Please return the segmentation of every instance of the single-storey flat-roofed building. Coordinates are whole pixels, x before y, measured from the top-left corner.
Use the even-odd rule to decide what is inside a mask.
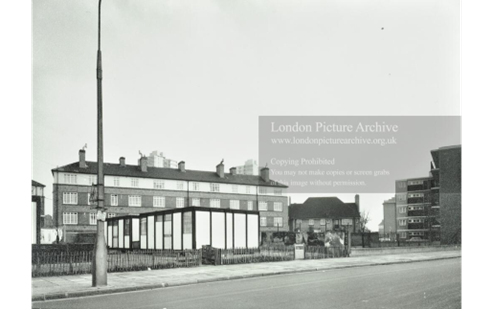
[[[225,249],[238,248],[254,248],[259,247],[260,235],[260,217],[258,211],[254,211],[200,207],[187,207],[144,213],[134,216],[125,216],[108,218],[105,224],[105,230],[107,243],[110,248],[125,249],[137,248],[142,249],[154,249],[159,250],[163,249],[174,250],[200,249],[204,245],[209,245],[215,248]]]
[[[347,230],[353,232],[360,232],[359,219],[360,219],[359,204],[359,195],[355,195],[355,203],[345,203],[336,197],[314,197],[308,198],[303,204],[291,204],[288,208],[290,231],[312,232],[321,232],[343,230]]]

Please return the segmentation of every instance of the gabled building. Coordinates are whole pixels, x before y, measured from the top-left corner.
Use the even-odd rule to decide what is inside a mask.
[[[288,199],[285,195],[286,186],[270,179],[269,168],[263,168],[259,176],[237,174],[235,168],[231,168],[229,173],[225,172],[223,163],[218,164],[215,171],[186,170],[184,161],[178,163],[178,168],[163,168],[149,167],[146,156],[141,158],[138,165],[128,165],[123,157],[116,163],[104,163],[105,206],[109,217],[139,214],[159,210],[187,207],[204,207],[260,211],[260,232],[269,233],[276,231],[288,231]],[[97,178],[97,163],[85,161],[85,150],[79,150],[79,161],[52,170],[54,181],[53,189],[54,217],[55,226],[64,230],[64,241],[69,242],[93,242],[96,231],[96,213],[92,197],[95,193],[95,186]]]
[[[308,198],[303,204],[291,204],[289,207],[289,226],[291,231],[312,232],[319,232],[345,230],[353,232],[360,232],[359,219],[360,219],[359,202],[359,195],[355,195],[355,203],[345,203],[336,197],[314,197]]]
[[[31,222],[32,244],[41,244],[41,227],[43,226],[44,208],[45,199],[44,195],[44,191],[45,185],[42,184],[33,180],[32,181],[32,199],[31,214],[32,218]]]

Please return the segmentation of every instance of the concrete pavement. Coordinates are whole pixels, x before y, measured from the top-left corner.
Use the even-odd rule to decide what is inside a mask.
[[[91,274],[53,277],[44,277],[32,278],[32,301],[89,296],[130,291],[163,288],[172,286],[196,284],[207,282],[293,273],[356,267],[425,261],[455,258],[461,258],[461,249],[444,251],[367,256],[343,258],[334,258],[314,260],[301,260],[278,262],[212,266],[206,265],[198,267],[112,273],[108,273],[108,285],[104,287],[92,287],[92,279]]]

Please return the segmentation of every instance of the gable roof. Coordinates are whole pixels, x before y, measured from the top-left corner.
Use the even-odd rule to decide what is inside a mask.
[[[302,204],[291,204],[288,208],[289,217],[293,219],[305,219],[328,218],[352,218],[354,217],[359,218],[358,206],[354,203],[345,203],[336,197],[313,197],[308,199]]]
[[[44,187],[46,186],[36,181],[32,180],[32,186],[40,187]]]
[[[263,186],[287,188],[287,186],[273,180],[268,182],[264,181],[262,177],[255,175],[249,175],[224,173],[224,178],[222,178],[215,172],[206,171],[188,170],[184,172],[173,168],[147,167],[147,172],[142,172],[139,165],[128,165],[122,166],[116,163],[104,163],[104,175],[121,176],[141,178],[146,178],[163,179],[189,181],[208,182],[220,183],[237,184],[257,186]],[[69,172],[85,174],[97,174],[97,162],[92,162],[86,161],[87,168],[79,168],[79,162],[75,162],[58,168],[52,169],[52,173],[57,172]]]

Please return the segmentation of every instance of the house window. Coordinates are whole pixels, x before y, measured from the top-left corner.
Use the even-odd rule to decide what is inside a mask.
[[[313,226],[314,224],[314,219],[309,219],[309,224],[308,222],[309,226]]]
[[[280,202],[274,202],[274,211],[281,211],[283,210],[282,203]]]
[[[253,201],[248,201],[247,204],[248,210],[253,210]]]
[[[68,184],[77,184],[77,175],[75,174],[64,174],[64,182]]]
[[[320,219],[320,226],[325,226],[326,224],[326,220],[324,219]]]
[[[193,198],[192,201],[192,206],[200,206],[200,198]]]
[[[199,191],[200,189],[200,184],[197,182],[192,182],[192,191]]]
[[[74,212],[64,212],[63,215],[63,224],[74,225],[78,224],[78,213]]]
[[[91,201],[91,193],[87,193],[87,205],[91,206],[92,205],[96,205],[96,202],[95,201]],[[95,195],[93,198],[96,199]]]
[[[259,202],[258,209],[259,207],[259,211],[267,211],[267,202],[263,201],[261,202]]]
[[[165,207],[165,197],[161,196],[154,196],[153,199],[153,207]]]
[[[175,184],[177,184],[177,190],[184,190],[184,182],[179,181]]]
[[[267,218],[265,217],[260,217],[260,226],[262,227],[266,227],[267,225]]]
[[[91,175],[88,176],[88,181],[89,185],[97,184],[97,176]]]
[[[147,234],[147,218],[141,218],[140,221],[140,232],[141,236],[146,236]]]
[[[113,181],[115,187],[119,187],[120,185],[120,179],[119,177],[115,177],[114,176]]]
[[[240,200],[230,200],[230,209],[238,209],[240,208],[239,201]]]
[[[274,220],[274,227],[282,227],[283,225],[283,218],[281,217],[275,217],[273,218]]]
[[[76,192],[63,192],[63,204],[67,204],[76,205],[78,202],[78,193]]]
[[[232,185],[232,192],[234,193],[238,193],[238,186],[236,185]]]
[[[154,183],[154,189],[165,189],[165,181],[159,180],[155,180]]]
[[[210,186],[210,190],[213,192],[219,192],[220,190],[220,185],[216,183],[211,183]]]
[[[89,213],[89,224],[91,225],[95,225],[97,224],[96,213]]]
[[[260,187],[259,189],[259,193],[262,194],[266,194],[267,192],[267,188],[263,187]]]
[[[210,207],[213,208],[220,208],[220,199],[211,199],[210,202]]]
[[[140,207],[141,205],[141,196],[135,195],[130,195],[129,198],[129,206]]]
[[[184,206],[184,198],[178,197],[176,199],[176,208],[183,208]]]
[[[135,178],[132,178],[131,181],[131,186],[134,187],[139,187],[139,179]]]
[[[118,206],[118,195],[114,194],[112,194],[111,197],[110,205],[113,206]]]

